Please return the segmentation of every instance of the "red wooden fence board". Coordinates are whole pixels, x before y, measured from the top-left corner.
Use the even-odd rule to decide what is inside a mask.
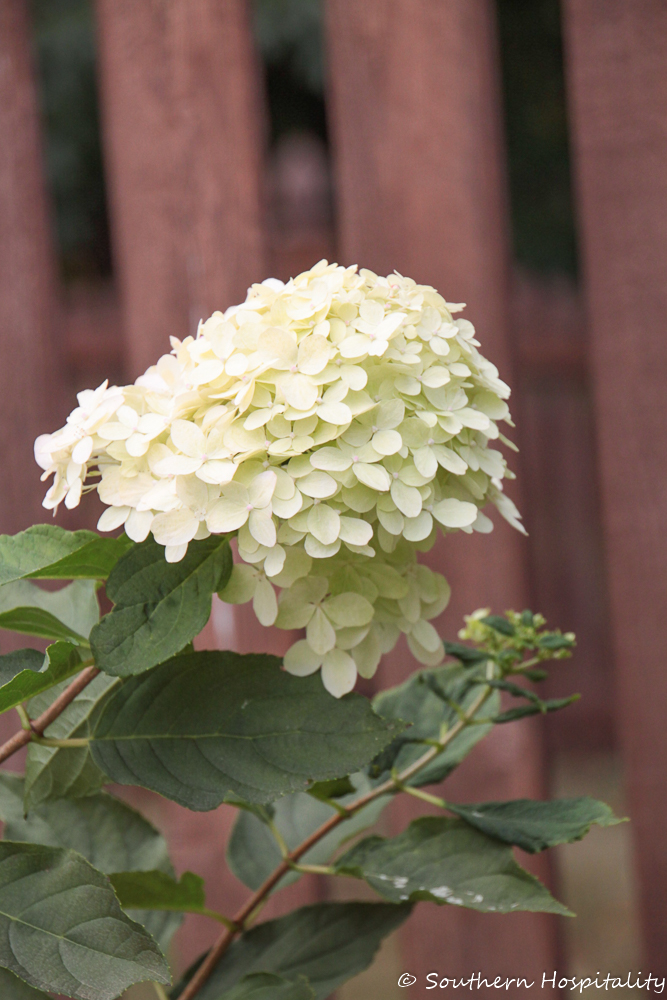
[[[667,967],[667,676],[662,625],[667,602],[667,569],[665,463],[667,452],[667,89],[667,6],[660,0],[566,0],[565,17],[574,148],[576,160],[583,258],[587,291],[612,617],[619,697],[617,715],[623,745],[642,897],[646,957],[651,968],[664,974]]]
[[[483,0],[327,0],[332,125],[335,148],[341,263],[357,262],[385,274],[395,268],[421,282],[432,283],[451,300],[468,302],[466,314],[477,326],[483,350],[511,381],[510,323],[508,313],[508,244],[494,25],[491,5]],[[514,915],[500,922],[471,912],[420,907],[403,936],[406,968],[422,975],[435,969],[462,976],[478,970],[534,978],[553,963],[552,923],[539,915]],[[486,603],[499,610],[526,602],[525,541],[501,524],[492,536],[453,536],[435,548],[430,561],[445,571],[453,586],[452,609],[441,623],[450,633],[460,626],[462,613]],[[539,794],[542,788],[539,741],[532,727],[508,727],[483,744],[448,787],[455,796],[498,798]],[[398,680],[415,666],[402,649],[381,666],[382,681]],[[401,806],[403,823],[413,811]]]

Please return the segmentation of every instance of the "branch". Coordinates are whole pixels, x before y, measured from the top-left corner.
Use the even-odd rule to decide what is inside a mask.
[[[24,728],[19,731],[4,744],[0,748],[0,763],[7,759],[32,740],[34,734],[40,738],[48,727],[92,680],[100,673],[99,669],[89,664],[55,700],[49,708],[36,719],[30,722],[30,728]]]
[[[192,1000],[211,976],[214,969],[233,941],[237,934],[242,933],[249,918],[285,874],[290,871],[303,855],[332,830],[373,801],[387,794],[395,794],[410,779],[442,752],[446,747],[471,721],[492,692],[490,685],[486,685],[464,714],[441,739],[436,746],[432,747],[396,777],[392,777],[348,806],[343,807],[288,855],[252,896],[246,902],[232,919],[233,926],[223,932],[180,995],[177,1000]]]

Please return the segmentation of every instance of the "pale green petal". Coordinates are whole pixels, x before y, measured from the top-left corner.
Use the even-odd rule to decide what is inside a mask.
[[[253,510],[249,512],[248,523],[249,530],[253,538],[261,545],[271,548],[276,544],[277,536],[275,524],[270,514],[265,510]]]
[[[471,524],[476,520],[478,508],[470,502],[462,501],[453,498],[449,498],[438,502],[433,507],[433,516],[442,524],[446,527],[455,528],[460,528]]]
[[[299,479],[298,485],[301,492],[310,497],[320,499],[328,498],[332,496],[337,492],[339,487],[337,482],[325,472],[317,470]]]
[[[414,624],[411,634],[418,643],[430,653],[436,653],[442,646],[442,641],[436,630],[428,621],[420,620]]]
[[[358,462],[352,466],[353,472],[359,481],[370,488],[379,492],[385,492],[389,490],[392,481],[387,471],[382,467],[378,465],[374,465]]]
[[[431,533],[433,526],[433,519],[430,513],[423,509],[418,516],[414,518],[406,518],[403,532],[403,536],[407,541],[414,542],[420,542],[427,538]]]
[[[380,430],[373,434],[372,443],[373,447],[377,453],[383,456],[387,456],[392,455],[399,451],[403,444],[401,436],[396,430]]]
[[[253,610],[259,622],[264,626],[269,626],[275,623],[278,612],[278,604],[274,588],[265,577],[260,577],[257,583],[253,599]]]
[[[340,514],[326,504],[320,503],[312,506],[308,512],[307,521],[308,531],[320,542],[325,545],[331,545],[338,539],[341,526]]]
[[[347,543],[358,546],[366,545],[371,540],[373,533],[372,525],[361,517],[355,517],[342,516],[339,518],[340,528],[339,533],[341,540]]]
[[[284,657],[283,664],[286,671],[296,676],[307,676],[315,672],[322,665],[322,656],[315,653],[311,648],[306,640],[300,640],[293,644],[288,650]]]
[[[324,656],[321,670],[323,683],[328,692],[338,699],[350,692],[356,683],[357,671],[356,665],[350,654],[338,649],[333,649]]]
[[[416,517],[422,511],[422,498],[417,488],[408,486],[400,479],[393,479],[391,483],[391,497],[399,510],[407,517],[412,518]]]
[[[257,571],[251,566],[237,563],[233,567],[230,577],[225,587],[219,592],[219,596],[224,602],[232,604],[245,604],[253,598],[257,584]]]
[[[324,602],[323,607],[328,617],[337,625],[348,627],[367,625],[373,618],[373,605],[361,595],[357,593],[344,593],[329,598]]]
[[[316,653],[323,655],[335,647],[335,631],[329,620],[322,609],[318,607],[315,611],[306,628],[306,637],[309,644]]]
[[[351,650],[351,654],[355,662],[359,675],[365,678],[370,678],[375,674],[381,658],[382,652],[379,639],[374,629],[372,629],[361,643],[360,643]]]

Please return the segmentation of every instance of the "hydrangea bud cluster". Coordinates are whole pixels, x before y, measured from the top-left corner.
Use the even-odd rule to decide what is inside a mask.
[[[271,278],[250,288],[245,303],[214,314],[183,342],[172,338],[172,349],[130,387],[101,387],[78,394],[79,404],[61,430],[38,438],[34,450],[45,477],[55,475],[43,505],[76,507],[84,489],[96,489],[107,507],[97,527],[104,531],[121,527],[137,542],[152,534],[170,562],[182,559],[190,541],[213,533],[236,534],[240,559],[222,596],[233,603],[251,600],[261,624],[306,629],[306,636],[287,653],[285,668],[302,675],[321,668],[325,686],[338,697],[353,687],[357,672],[370,677],[380,658],[404,632],[416,657],[430,666],[442,659],[442,645],[429,621],[446,606],[448,591],[444,578],[417,564],[416,551],[430,549],[440,531],[490,531],[493,525],[481,509],[490,501],[510,523],[522,530],[517,509],[502,491],[502,480],[511,476],[502,453],[492,445],[504,439],[496,422],[511,422],[506,401],[510,390],[480,352],[472,323],[452,316],[464,307],[446,302],[434,289],[397,274],[386,277],[322,262],[286,284]]]

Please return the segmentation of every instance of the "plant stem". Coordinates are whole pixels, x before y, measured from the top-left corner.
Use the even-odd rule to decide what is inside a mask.
[[[33,735],[40,737],[48,727],[100,672],[89,660],[84,664],[85,668],[54,701],[50,707],[35,720],[31,720],[29,729],[22,729],[0,747],[0,763],[7,759],[32,740]]]
[[[62,738],[64,739],[42,737],[32,734],[31,742],[43,746],[55,748],[79,748],[89,745],[89,738]]]
[[[162,985],[154,981],[150,984],[152,985],[159,1000],[169,1000],[168,995]]]
[[[442,752],[445,748],[471,721],[492,692],[491,686],[485,684],[483,689],[463,715],[447,732],[437,746],[432,747],[396,777],[392,777],[334,815],[283,859],[281,863],[259,888],[246,902],[233,918],[235,929],[227,929],[221,935],[180,995],[177,1000],[192,1000],[204,985],[238,933],[242,933],[250,917],[263,902],[282,877],[296,865],[300,858],[333,829],[370,803],[387,794],[394,794],[410,779]],[[491,664],[486,674],[490,678]]]

